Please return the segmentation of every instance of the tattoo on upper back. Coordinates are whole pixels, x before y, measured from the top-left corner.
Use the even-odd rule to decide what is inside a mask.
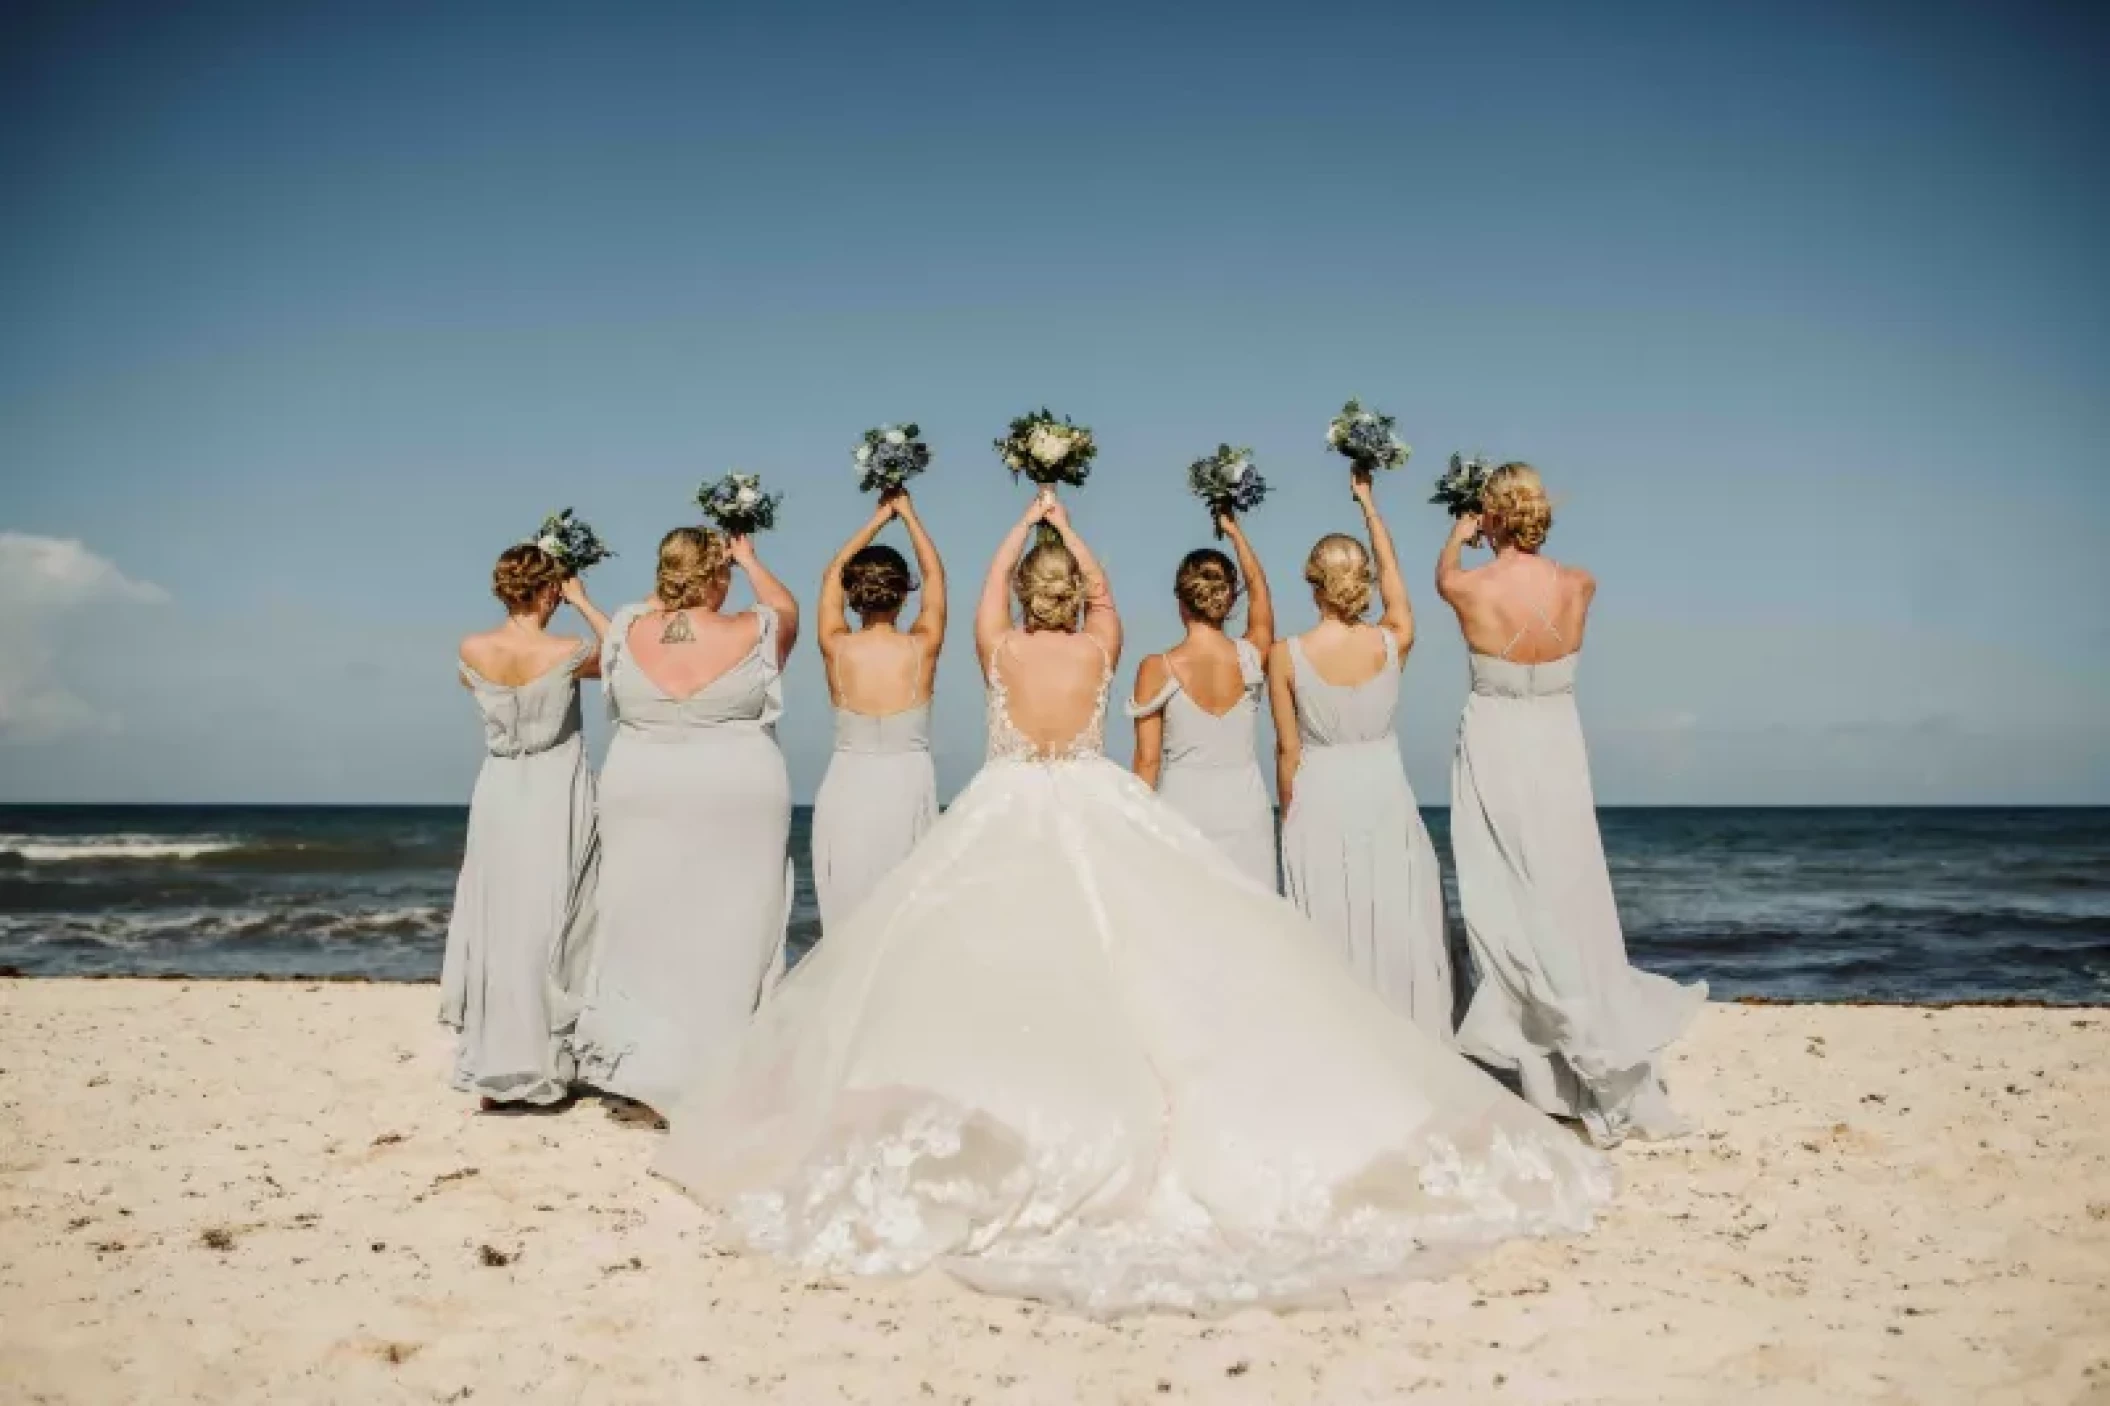
[[[661,644],[674,644],[694,642],[696,637],[685,611],[675,611],[668,615],[660,640]]]

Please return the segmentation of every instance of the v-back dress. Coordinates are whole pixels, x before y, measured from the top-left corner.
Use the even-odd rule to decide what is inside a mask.
[[[549,1104],[565,1098],[575,1070],[566,1039],[571,1012],[550,983],[576,879],[589,861],[595,836],[594,784],[581,739],[577,669],[593,648],[583,642],[563,663],[524,685],[508,686],[488,680],[466,664],[458,666],[482,717],[487,754],[472,794],[465,851],[449,925],[442,970],[441,1021],[459,1034],[452,1084],[498,1102]]]
[[[1656,1138],[1682,1133],[1685,1125],[1669,1104],[1658,1065],[1663,1050],[1681,1035],[1706,1001],[1706,983],[1683,984],[1630,966],[1599,831],[1585,745],[1573,694],[1579,651],[1543,664],[1521,664],[1508,659],[1525,630],[1498,655],[1470,654],[1471,687],[1459,728],[1452,775],[1451,838],[1468,941],[1481,979],[1458,1034],[1462,1050],[1490,1066],[1517,1072],[1525,1097],[1544,1112],[1581,1120],[1594,1141],[1609,1146],[1629,1135]],[[1559,638],[1543,608],[1538,622]]]
[[[782,703],[775,611],[756,606],[757,642],[731,668],[695,693],[676,699],[642,671],[627,645],[630,628],[646,608],[632,605],[617,613],[606,635],[602,669],[615,726],[599,786],[601,859],[590,919],[598,925],[576,1037],[582,1079],[663,1111],[689,1079],[729,1060],[767,986],[782,969],[792,876],[787,850],[791,804],[787,771],[774,734]]]
[[[904,1274],[937,1265],[980,1290],[1051,1300],[1099,1314],[1156,1307],[1211,1310],[1323,1300],[1344,1288],[1443,1271],[1468,1251],[1511,1236],[1585,1229],[1612,1186],[1599,1155],[1397,1015],[1349,973],[1290,904],[1243,881],[1230,857],[1139,780],[1102,755],[1108,668],[1089,719],[1067,745],[1039,747],[1013,724],[1002,648],[988,671],[989,761],[915,851],[792,973],[758,1014],[735,1060],[676,1106],[657,1168],[707,1205],[706,1244],[779,1256],[806,1274]]]
[[[1302,755],[1282,833],[1284,891],[1317,926],[1334,939],[1357,974],[1433,1039],[1452,1040],[1454,1000],[1439,863],[1406,776],[1394,727],[1401,684],[1397,643],[1390,630],[1381,630],[1385,663],[1373,677],[1357,685],[1330,684],[1311,664],[1298,637],[1288,642]]]
[[[1151,699],[1126,705],[1132,719],[1162,713],[1163,727],[1158,794],[1226,852],[1243,873],[1270,892],[1279,886],[1275,815],[1255,753],[1257,721],[1266,685],[1260,652],[1244,638],[1234,639],[1243,690],[1235,703],[1223,713],[1212,713],[1189,696],[1168,656],[1166,685]]]
[[[835,709],[835,741],[827,771],[816,795],[812,821],[813,875],[824,932],[843,923],[878,883],[915,848],[937,819],[938,809],[931,751],[931,704],[919,686],[918,697],[907,707],[885,715],[863,714],[837,705]],[[915,641],[917,676],[921,680],[921,643]]]

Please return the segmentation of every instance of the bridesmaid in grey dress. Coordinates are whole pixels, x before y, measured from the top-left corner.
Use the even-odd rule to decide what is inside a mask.
[[[835,711],[835,748],[816,799],[812,835],[814,876],[824,933],[845,921],[869,893],[918,843],[939,815],[930,741],[930,701],[947,618],[943,564],[906,490],[883,497],[870,521],[844,545],[823,576],[817,632]],[[899,518],[910,537],[922,578],[920,609],[906,629],[900,625],[901,611],[917,584],[898,551],[872,542],[887,521]],[[853,610],[860,622],[854,631],[847,616]]]
[[[561,600],[570,602],[600,638],[609,624],[587,597],[580,580],[535,546],[515,546],[499,556],[492,587],[508,614],[503,625],[463,640],[457,670],[482,715],[487,753],[473,792],[465,851],[443,957],[441,1019],[459,1035],[452,1080],[456,1089],[480,1094],[485,1110],[512,1103],[542,1105],[564,1100],[575,1072],[566,1039],[569,1013],[552,989],[550,976],[565,932],[568,901],[592,851],[595,829],[593,780],[581,741],[578,679],[599,676],[595,643],[553,635],[547,628]]]
[[[1175,574],[1174,593],[1187,637],[1171,650],[1142,660],[1128,711],[1135,724],[1134,772],[1222,849],[1251,880],[1272,893],[1278,885],[1275,815],[1255,754],[1256,725],[1265,688],[1264,660],[1273,643],[1274,617],[1266,575],[1233,514],[1219,516],[1218,527],[1237,552],[1237,565],[1221,551],[1205,548],[1189,553]],[[1250,589],[1245,632],[1235,640],[1223,628],[1240,595],[1241,572]]]
[[[664,1113],[673,1096],[729,1057],[768,986],[781,971],[792,876],[787,855],[791,791],[773,728],[782,708],[780,670],[798,629],[797,603],[760,561],[750,541],[692,527],[671,531],[660,546],[655,597],[617,612],[606,636],[601,663],[615,728],[599,783],[600,868],[590,920],[597,927],[575,1038],[582,1080]],[[745,571],[759,604],[746,611],[723,612],[733,565]]]
[[[1282,859],[1285,893],[1320,929],[1335,939],[1351,965],[1391,1006],[1446,1046],[1453,1039],[1453,997],[1439,865],[1404,772],[1394,728],[1403,663],[1415,637],[1411,610],[1389,533],[1376,507],[1368,471],[1356,470],[1351,485],[1370,534],[1371,552],[1353,537],[1335,534],[1319,540],[1304,572],[1323,618],[1313,630],[1275,646],[1268,667],[1277,740],[1277,789],[1283,806]],[[1365,622],[1372,588],[1372,551],[1383,614],[1376,627]]]
[[[1511,464],[1489,476],[1481,517],[1461,517],[1438,560],[1438,590],[1456,613],[1469,650],[1471,682],[1453,760],[1451,834],[1468,940],[1481,979],[1458,1035],[1464,1052],[1493,1067],[1515,1071],[1526,1099],[1548,1114],[1581,1120],[1594,1143],[1610,1147],[1628,1136],[1661,1139],[1686,1130],[1669,1104],[1658,1065],[1662,1050],[1682,1034],[1705,1001],[1706,984],[1683,985],[1630,967],[1599,834],[1585,746],[1573,696],[1576,668],[1595,584],[1588,572],[1554,563],[1538,553],[1553,519],[1539,476],[1527,465]],[[1470,571],[1460,564],[1461,549],[1482,533],[1496,555],[1491,563]]]

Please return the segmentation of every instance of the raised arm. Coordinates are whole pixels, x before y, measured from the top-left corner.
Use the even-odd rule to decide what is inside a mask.
[[[1051,496],[1045,511],[1046,521],[1054,527],[1078,564],[1086,582],[1086,601],[1082,632],[1096,639],[1104,648],[1109,659],[1119,661],[1122,644],[1122,629],[1108,579],[1090,549],[1072,527],[1065,507]]]
[[[1247,589],[1247,624],[1244,636],[1265,659],[1272,647],[1275,633],[1275,622],[1270,587],[1264,570],[1234,514],[1224,513],[1218,516],[1218,526],[1233,545],[1239,568]]]
[[[829,654],[836,643],[851,631],[841,578],[849,559],[870,544],[895,512],[894,500],[883,498],[868,521],[847,540],[826,567],[819,595],[816,641],[823,654]]]
[[[1045,513],[1045,502],[1037,496],[1029,505],[1025,513],[999,544],[989,566],[977,605],[975,620],[975,640],[978,657],[986,671],[993,649],[1011,627],[1009,596],[1011,576],[1023,554],[1027,536]]]
[[[780,668],[796,642],[799,620],[799,607],[794,597],[763,563],[757,553],[751,536],[736,536],[731,539],[730,550],[732,559],[747,574],[758,603],[774,612],[778,621],[777,662]]]
[[[1470,570],[1462,564],[1462,550],[1480,536],[1480,522],[1477,515],[1468,514],[1458,517],[1440,552],[1436,572],[1436,587],[1439,597],[1456,608],[1469,585]]]
[[[601,667],[600,643],[604,640],[610,623],[608,618],[587,596],[581,577],[574,573],[566,579],[561,588],[563,599],[577,611],[592,631],[596,647],[574,671],[575,678],[589,679],[600,677]]]
[[[1293,663],[1288,640],[1275,643],[1268,656],[1267,673],[1276,744],[1275,748],[1278,802],[1285,817],[1291,806],[1295,779],[1301,760],[1301,740],[1297,725],[1293,683]]]
[[[1415,629],[1410,602],[1391,536],[1376,506],[1370,470],[1357,468],[1353,473],[1352,492],[1363,512],[1377,574],[1377,584],[1383,612],[1379,624],[1395,636],[1402,666],[1414,640]]]
[[[1135,716],[1134,774],[1155,790],[1160,780],[1163,736],[1163,708],[1153,708]],[[1145,657],[1139,667],[1135,685],[1134,701],[1139,706],[1151,703],[1165,687],[1169,677],[1169,668],[1162,654]]]
[[[916,618],[909,631],[924,643],[925,670],[934,670],[945,635],[948,611],[944,565],[936,547],[921,521],[909,494],[904,490],[893,498],[894,511],[904,525],[911,540],[921,584],[920,606]]]

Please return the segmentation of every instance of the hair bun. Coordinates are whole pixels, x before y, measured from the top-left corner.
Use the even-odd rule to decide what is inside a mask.
[[[492,592],[509,613],[522,613],[532,608],[549,587],[561,585],[568,573],[556,559],[534,544],[521,544],[506,549],[498,558],[492,573]]]
[[[1188,553],[1177,570],[1174,585],[1175,597],[1190,615],[1209,624],[1220,626],[1235,607],[1241,589],[1236,565],[1223,553],[1208,547]]]
[[[1374,582],[1374,574],[1367,548],[1356,538],[1342,534],[1331,534],[1315,544],[1308,557],[1303,578],[1313,587],[1317,601],[1328,615],[1351,621],[1360,620],[1369,610]]]
[[[1070,631],[1076,629],[1085,598],[1085,584],[1079,564],[1067,547],[1058,542],[1038,544],[1023,557],[1014,572],[1014,587],[1029,631],[1044,630]]]
[[[1545,541],[1553,521],[1553,511],[1539,474],[1529,463],[1513,462],[1501,466],[1490,474],[1482,491],[1481,514],[1483,522],[1491,531],[1526,551],[1538,551]]]
[[[655,594],[663,607],[670,610],[685,609],[704,604],[722,586],[729,570],[730,556],[726,538],[716,531],[698,527],[681,527],[668,532],[660,544],[655,575]]]

